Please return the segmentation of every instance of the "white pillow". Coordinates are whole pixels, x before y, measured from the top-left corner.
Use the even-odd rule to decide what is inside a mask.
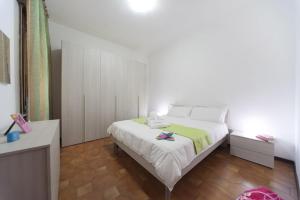
[[[228,110],[226,107],[195,107],[192,109],[191,118],[191,119],[205,121],[210,121],[214,122],[223,123],[225,122],[225,118]]]
[[[169,111],[167,115],[170,116],[174,117],[178,117],[185,118],[189,116],[192,109],[192,107],[180,106],[172,106]]]

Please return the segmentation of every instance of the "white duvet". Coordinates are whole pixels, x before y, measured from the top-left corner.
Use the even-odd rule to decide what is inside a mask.
[[[175,135],[175,141],[157,140],[156,137],[160,134],[161,130],[157,129],[151,129],[146,125],[140,124],[130,120],[114,122],[108,129],[108,133],[112,135],[116,139],[141,156],[155,167],[156,173],[166,186],[171,190],[181,176],[181,171],[193,161],[196,156],[192,140],[183,136]],[[202,152],[221,139],[229,132],[226,124],[194,120],[183,118],[167,117],[163,117],[167,122],[205,130],[210,136],[213,143],[202,151]]]

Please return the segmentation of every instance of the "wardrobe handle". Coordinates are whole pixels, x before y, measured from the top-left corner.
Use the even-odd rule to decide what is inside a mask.
[[[115,111],[114,116],[116,122],[117,120],[117,96],[115,96]]]
[[[137,116],[139,119],[140,115],[140,97],[138,96],[137,110]]]
[[[87,141],[86,140],[86,124],[85,126],[86,118],[86,97],[87,96],[83,95],[83,131],[84,129],[83,138],[83,142]]]

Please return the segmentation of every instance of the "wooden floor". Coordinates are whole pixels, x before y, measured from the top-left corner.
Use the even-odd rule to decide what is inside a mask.
[[[118,155],[113,154],[113,145],[110,139],[103,139],[95,141],[65,148],[62,149],[61,158],[60,200],[77,200],[126,199],[140,200],[147,199],[153,199],[155,200],[164,199],[164,186],[130,157],[123,152]],[[266,186],[278,193],[286,200],[296,200],[297,196],[294,169],[291,163],[276,160],[274,170],[240,159],[229,154],[229,149],[220,147],[210,155],[178,182],[172,193],[172,200],[186,199],[193,200],[235,200],[238,195],[245,190],[260,186]]]

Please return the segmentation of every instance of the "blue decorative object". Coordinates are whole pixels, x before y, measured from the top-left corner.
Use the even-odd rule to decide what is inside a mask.
[[[7,142],[10,143],[16,141],[20,139],[20,131],[11,131],[13,132],[9,132],[7,135]]]

